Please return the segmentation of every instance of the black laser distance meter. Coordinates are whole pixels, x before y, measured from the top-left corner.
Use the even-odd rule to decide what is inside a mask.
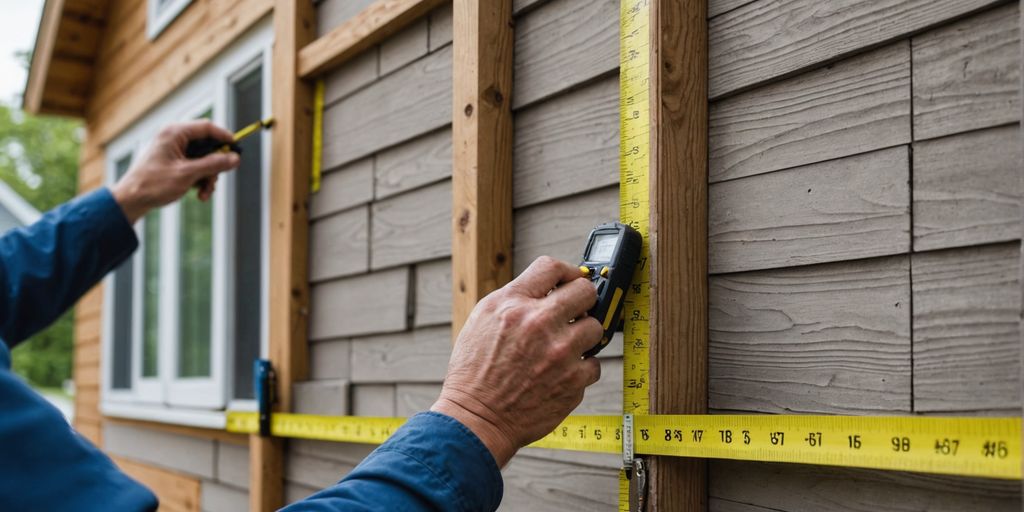
[[[602,324],[604,334],[600,342],[585,353],[584,357],[594,356],[608,344],[619,325],[625,296],[632,281],[635,269],[641,253],[642,237],[636,230],[626,225],[616,222],[599,225],[590,233],[580,268],[583,273],[596,287],[598,297],[597,304],[587,313]]]

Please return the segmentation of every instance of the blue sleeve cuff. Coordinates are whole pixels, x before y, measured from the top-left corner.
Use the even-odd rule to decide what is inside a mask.
[[[91,221],[90,226],[101,251],[105,253],[100,260],[120,263],[132,253],[138,246],[138,238],[132,225],[128,220],[122,208],[116,201],[108,188],[103,187],[75,199],[72,203],[78,215]]]
[[[449,488],[459,505],[457,509],[466,511],[497,510],[503,495],[503,482],[499,467],[490,451],[471,430],[453,418],[439,413],[427,412],[415,415],[384,444],[374,452],[395,451],[417,460],[425,466]]]

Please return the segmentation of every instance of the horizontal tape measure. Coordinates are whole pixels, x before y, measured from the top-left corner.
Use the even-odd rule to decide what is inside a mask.
[[[634,417],[634,447],[637,454],[842,466],[1004,479],[1021,479],[1021,418],[877,417],[835,416],[713,415],[639,415]],[[279,413],[272,416],[271,434],[282,437],[371,444],[381,444],[404,423],[406,419],[344,416],[323,416]],[[540,448],[609,453],[621,453],[624,426],[619,416],[570,416],[553,431],[530,446]],[[228,412],[226,430],[238,433],[258,433],[258,414],[249,412]]]

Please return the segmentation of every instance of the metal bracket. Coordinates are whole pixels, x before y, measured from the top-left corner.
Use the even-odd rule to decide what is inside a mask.
[[[635,512],[644,512],[646,505],[646,497],[648,481],[647,475],[648,471],[647,464],[643,458],[636,458],[633,462],[633,477],[630,481],[630,509]]]

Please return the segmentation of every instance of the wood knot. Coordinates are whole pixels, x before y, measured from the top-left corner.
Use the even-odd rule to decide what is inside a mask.
[[[501,107],[504,102],[504,97],[502,93],[496,86],[492,85],[485,90],[483,94],[483,99],[495,107]]]
[[[467,104],[464,110],[465,115],[468,117],[472,116],[473,111],[474,109],[472,104]]]
[[[464,281],[460,280],[459,283],[459,289],[460,293],[462,293],[466,292],[466,286]]]
[[[461,233],[465,233],[467,228],[469,225],[471,219],[471,215],[469,210],[463,210],[460,216],[458,221],[459,229]]]
[[[495,260],[498,266],[504,266],[507,260],[507,256],[504,252],[500,252],[495,255]]]

